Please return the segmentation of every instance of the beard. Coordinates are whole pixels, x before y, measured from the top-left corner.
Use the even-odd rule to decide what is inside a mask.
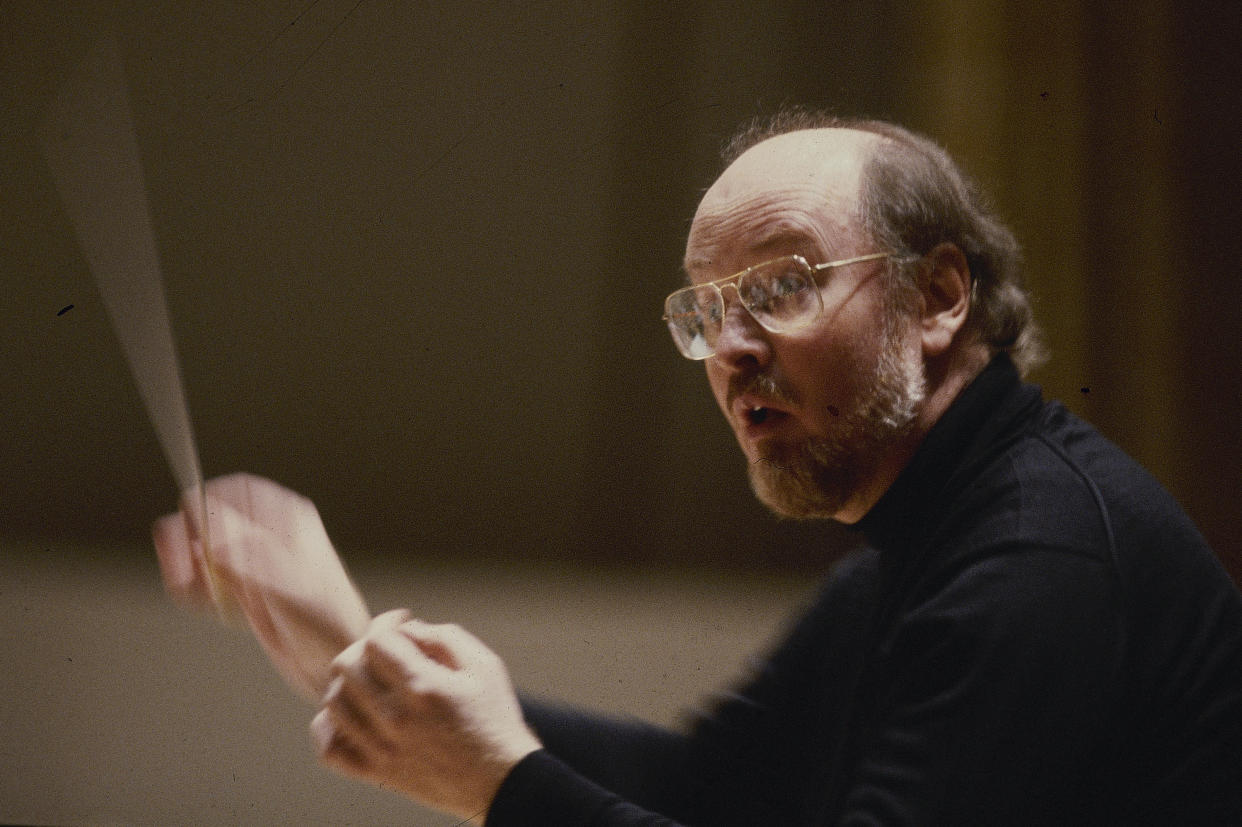
[[[762,503],[779,516],[799,519],[832,518],[858,489],[860,482],[884,457],[897,441],[908,435],[926,397],[926,374],[919,358],[905,354],[897,328],[896,313],[886,314],[879,357],[860,380],[858,397],[852,408],[840,411],[832,435],[808,438],[798,443],[769,446],[762,457],[748,465],[751,488]],[[769,392],[781,395],[766,376],[758,381]]]

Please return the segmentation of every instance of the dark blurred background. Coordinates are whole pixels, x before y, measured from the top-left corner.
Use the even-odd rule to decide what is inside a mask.
[[[1234,423],[1240,392],[1239,303],[1232,289],[1239,252],[1236,143],[1237,33],[1201,4],[1049,2],[633,4],[541,2],[522,3],[289,2],[3,3],[3,243],[5,363],[0,531],[9,536],[136,540],[175,497],[168,473],[32,135],[44,108],[102,29],[114,29],[122,47],[173,323],[206,473],[244,469],[273,477],[313,497],[342,546],[390,555],[513,554],[619,561],[645,559],[789,566],[822,556],[822,530],[777,526],[748,497],[738,453],[695,367],[676,356],[659,321],[662,295],[676,283],[685,230],[699,196],[718,170],[717,148],[745,120],[791,103],[896,119],[940,139],[988,188],[1027,246],[1031,282],[1055,359],[1035,378],[1132,452],[1177,494],[1236,570],[1242,450]]]
[[[1233,273],[1242,256],[1239,207],[1239,5],[1202,0],[821,2],[646,3],[535,1],[520,4],[338,0],[59,3],[0,0],[0,331],[4,353],[0,415],[0,596],[29,626],[10,625],[4,652],[22,650],[46,600],[80,600],[84,574],[45,594],[41,567],[99,573],[78,558],[128,570],[161,607],[146,535],[151,519],[175,506],[176,491],[34,137],[46,106],[102,32],[115,32],[124,62],[173,325],[203,463],[209,476],[242,469],[269,476],[313,498],[350,567],[388,583],[390,571],[508,571],[511,564],[675,581],[683,569],[718,578],[720,606],[746,572],[782,594],[791,580],[809,584],[854,537],[842,528],[776,522],[751,500],[740,454],[712,402],[700,369],[677,356],[659,319],[663,295],[678,284],[683,238],[699,196],[718,171],[718,147],[743,122],[793,104],[897,120],[938,139],[986,186],[1025,244],[1033,290],[1054,358],[1033,378],[1133,454],[1170,488],[1200,525],[1236,579],[1242,576],[1237,497],[1242,488],[1242,445],[1235,422],[1242,391],[1242,318]],[[16,671],[3,694],[56,693],[57,681],[43,662],[32,690]],[[36,786],[18,786],[9,795],[37,803]]]

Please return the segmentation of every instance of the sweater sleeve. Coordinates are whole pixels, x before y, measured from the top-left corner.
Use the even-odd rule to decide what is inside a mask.
[[[679,799],[683,791],[690,742],[686,735],[633,718],[605,716],[572,707],[523,698],[522,707],[527,721],[538,735],[548,753],[592,782],[645,808],[666,813],[680,809]]]
[[[630,719],[618,719],[523,698],[523,713],[546,747],[517,765],[503,784],[489,812],[488,827],[624,827],[631,825],[658,827],[687,824],[721,827],[798,823],[807,788],[824,756],[821,751],[830,734],[807,721],[807,709],[816,704],[839,707],[849,683],[836,674],[858,668],[861,604],[869,604],[875,557],[870,555],[840,567],[819,601],[795,624],[781,646],[767,658],[753,662],[749,679],[736,691],[722,694],[697,715],[687,735]]]
[[[760,664],[755,679],[742,691],[724,694],[699,719],[688,736],[633,719],[616,718],[523,698],[523,712],[545,747],[517,765],[504,782],[488,814],[488,827],[517,827],[537,824],[543,827],[673,827],[684,824],[738,827],[762,823],[789,823],[789,819],[766,820],[792,801],[785,788],[798,775],[792,771],[789,728],[777,716],[777,669],[771,660]]]
[[[544,749],[526,756],[507,776],[491,805],[486,821],[487,827],[680,827],[677,822],[628,802],[621,797],[588,779]]]
[[[672,827],[683,824],[735,827],[763,823],[780,808],[773,795],[789,804],[789,796],[775,793],[795,777],[789,771],[788,728],[773,720],[772,689],[774,671],[771,662],[764,662],[756,679],[742,691],[722,695],[708,712],[702,713],[689,736],[633,719],[611,717],[524,698],[523,712],[545,747],[517,765],[502,786],[488,814],[488,827],[521,827],[528,824],[544,827]]]

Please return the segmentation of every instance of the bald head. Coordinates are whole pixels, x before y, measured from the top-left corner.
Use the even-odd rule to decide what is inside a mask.
[[[840,253],[844,247],[861,242],[858,205],[865,161],[880,138],[875,134],[848,128],[824,128],[795,131],[770,138],[743,152],[706,192],[696,212],[687,243],[686,268],[689,273],[720,263],[723,256],[738,257],[780,247],[800,236],[825,256]]]

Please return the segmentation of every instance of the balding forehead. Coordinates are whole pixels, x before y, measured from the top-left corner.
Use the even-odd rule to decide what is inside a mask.
[[[749,247],[761,243],[765,238],[799,228],[829,240],[854,223],[863,164],[877,136],[857,130],[823,129],[795,132],[770,138],[743,153],[710,187],[698,207],[687,242],[686,268],[716,256],[721,247],[737,244]]]

